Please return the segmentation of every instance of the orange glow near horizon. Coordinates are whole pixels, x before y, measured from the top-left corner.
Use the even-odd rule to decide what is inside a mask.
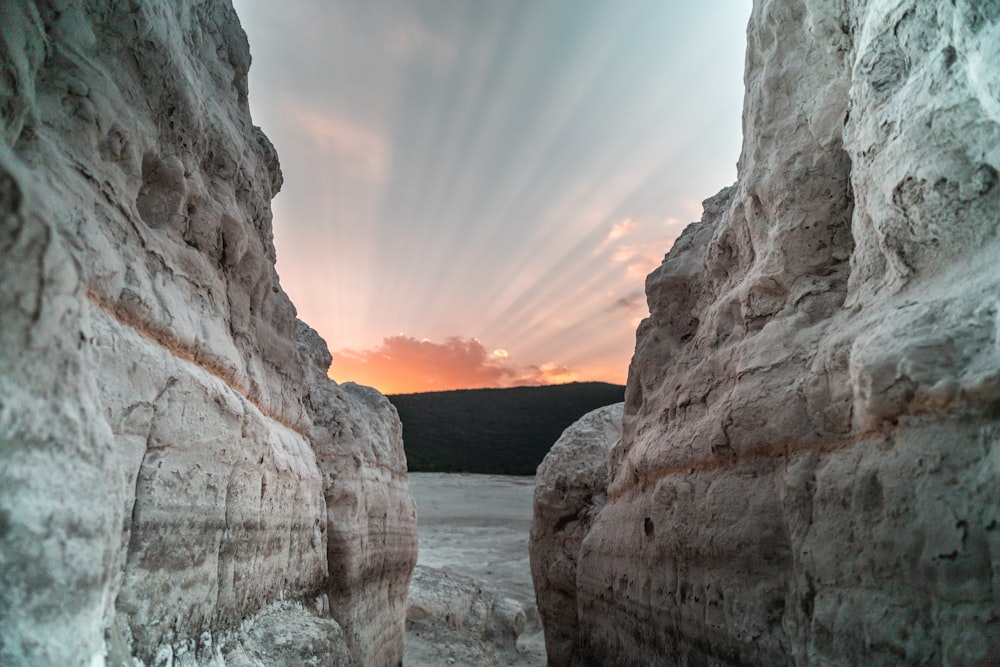
[[[624,385],[625,368],[618,374],[609,368],[593,367],[574,369],[552,362],[536,365],[515,365],[505,350],[495,350],[491,353],[479,340],[452,337],[441,343],[401,335],[385,338],[379,347],[365,350],[341,350],[334,352],[329,376],[339,382],[350,381],[374,387],[385,394],[397,394],[468,389],[551,385],[582,381],[598,381]]]
[[[328,375],[337,382],[352,382],[376,388],[386,395],[467,389],[554,385],[575,382],[603,382],[625,385],[634,344],[634,331],[647,313],[644,291],[634,288],[622,295],[623,285],[640,283],[658,265],[677,237],[633,243],[629,237],[638,225],[633,219],[624,219],[607,230],[594,253],[604,272],[594,272],[583,281],[561,283],[574,295],[571,306],[562,312],[534,312],[518,304],[521,310],[510,310],[488,327],[493,336],[499,329],[501,340],[516,340],[521,350],[512,352],[505,346],[488,346],[477,338],[453,335],[435,339],[400,334],[383,338],[376,346],[358,345],[332,350],[333,359]],[[323,319],[302,314],[329,342],[335,341]],[[668,219],[664,226],[675,229],[682,226],[676,219]],[[293,294],[296,303],[308,302]],[[526,292],[519,295],[522,300],[531,294]],[[504,330],[503,322],[514,325]]]
[[[625,382],[638,322],[648,314],[643,282],[688,223],[701,216],[701,200],[734,181],[740,141],[745,33],[751,0],[690,3],[639,0],[635,2],[451,3],[440,0],[297,4],[293,12],[281,3],[234,0],[254,55],[249,84],[251,113],[279,153],[283,184],[272,204],[277,273],[299,316],[326,340],[334,358],[328,374],[338,382],[354,381],[390,393],[553,384],[581,381]]]

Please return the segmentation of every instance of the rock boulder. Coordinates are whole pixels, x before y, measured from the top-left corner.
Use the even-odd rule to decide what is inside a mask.
[[[535,481],[531,535],[529,546],[531,567],[539,614],[543,625],[548,663],[552,667],[572,664],[573,653],[579,642],[577,616],[576,577],[580,546],[594,519],[606,502],[608,456],[613,447],[620,442],[623,404],[619,403],[589,412],[566,429],[539,465]]]
[[[416,567],[407,605],[406,663],[420,666],[521,664],[516,641],[525,629],[526,619],[525,611],[518,602],[504,595],[485,581],[447,570],[420,565]]]

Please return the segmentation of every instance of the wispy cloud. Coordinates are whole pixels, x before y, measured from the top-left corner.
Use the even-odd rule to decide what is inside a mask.
[[[433,26],[419,19],[411,12],[406,12],[406,2],[388,10],[394,14],[394,18],[386,21],[389,28],[388,42],[389,50],[400,59],[411,59],[415,57],[426,58],[437,64],[446,64],[454,58],[457,46],[455,42],[443,33],[441,25]]]
[[[661,241],[655,241],[647,243],[621,246],[615,249],[611,258],[614,263],[625,266],[625,277],[631,284],[642,283],[647,275],[660,264],[663,258],[665,242]]]
[[[646,306],[645,295],[642,290],[636,290],[615,300],[608,309],[609,312],[622,311],[632,311],[637,310]]]
[[[637,222],[631,218],[626,218],[617,223],[613,224],[606,233],[598,246],[593,249],[592,256],[596,257],[606,252],[611,248],[616,247],[621,240],[632,233],[636,228]]]
[[[612,226],[607,235],[607,241],[615,241],[622,238],[627,235],[635,229],[636,224],[635,220],[628,218]]]
[[[373,386],[386,393],[403,393],[446,390],[462,388],[492,388],[525,385],[539,385],[569,382],[577,379],[577,375],[567,366],[554,363],[521,366],[514,363],[505,349],[496,349],[491,352],[476,338],[449,337],[443,343],[404,335],[386,337],[378,347],[361,350],[344,349],[334,352],[330,375],[339,381],[353,381]]]
[[[523,372],[512,385],[538,385],[561,384],[571,382],[578,380],[578,374],[567,366],[553,363],[548,363],[538,366],[531,366],[527,368],[527,372]]]
[[[322,111],[298,103],[288,104],[288,111],[298,127],[322,150],[335,154],[336,158],[354,166],[371,180],[381,182],[386,178],[389,162],[389,148],[387,139],[375,129],[357,120],[340,114]]]

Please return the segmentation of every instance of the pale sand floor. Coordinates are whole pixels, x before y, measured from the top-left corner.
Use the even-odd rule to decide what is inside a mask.
[[[438,568],[444,568],[484,580],[524,606],[528,617],[527,627],[519,642],[522,662],[509,663],[525,667],[545,664],[544,641],[538,620],[530,571],[528,545],[531,520],[534,477],[431,473],[409,473],[410,487],[417,504],[419,549],[418,564]]]

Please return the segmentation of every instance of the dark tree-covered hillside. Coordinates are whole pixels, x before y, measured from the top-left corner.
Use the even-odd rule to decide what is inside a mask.
[[[416,472],[461,472],[520,475],[531,475],[565,428],[591,410],[624,400],[624,386],[589,382],[549,386],[467,390],[394,395],[388,397],[398,410],[403,426],[403,435],[409,470]]]

